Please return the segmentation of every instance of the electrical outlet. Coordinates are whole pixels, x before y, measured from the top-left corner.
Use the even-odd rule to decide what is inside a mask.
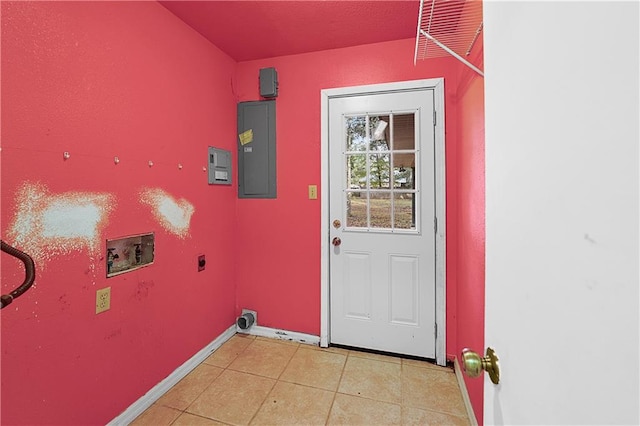
[[[110,286],[102,289],[97,290],[96,295],[96,314],[106,311],[110,309]]]
[[[317,199],[317,185],[309,185],[308,188],[308,193],[309,199]]]

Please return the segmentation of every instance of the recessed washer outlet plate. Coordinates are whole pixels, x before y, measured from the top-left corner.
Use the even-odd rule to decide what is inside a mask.
[[[108,278],[151,265],[154,260],[155,241],[153,232],[146,234],[141,234],[106,240],[105,260],[106,262],[106,276]]]

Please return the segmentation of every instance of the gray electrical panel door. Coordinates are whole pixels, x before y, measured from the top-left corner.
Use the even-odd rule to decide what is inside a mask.
[[[276,198],[276,132],[275,101],[269,101],[242,102],[238,104],[238,192],[239,198]]]

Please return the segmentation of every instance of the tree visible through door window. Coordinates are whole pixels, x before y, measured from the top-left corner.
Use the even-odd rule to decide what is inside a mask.
[[[346,213],[346,227],[380,231],[409,230],[417,230],[416,219],[418,212],[416,212],[418,190],[416,186],[418,170],[416,166],[416,139],[415,116],[417,112],[408,113],[387,113],[374,115],[370,114],[351,116],[345,116],[345,139],[346,183],[345,193]]]

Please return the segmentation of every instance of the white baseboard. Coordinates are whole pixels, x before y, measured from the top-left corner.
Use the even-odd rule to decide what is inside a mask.
[[[454,369],[457,380],[463,399],[464,403],[471,426],[478,426],[478,424],[469,396],[464,379],[462,370],[459,364],[458,358],[454,356]]]
[[[234,335],[236,334],[236,325],[234,324],[226,330],[210,343],[179,367],[167,377],[155,386],[130,406],[118,416],[108,423],[108,426],[128,425],[146,410],[156,401],[196,367],[203,362],[206,358]]]
[[[320,337],[318,336],[297,332],[277,329],[255,325],[246,330],[243,330],[238,327],[236,332],[240,333],[289,341],[292,341],[305,344],[315,345],[319,345],[320,341]]]

